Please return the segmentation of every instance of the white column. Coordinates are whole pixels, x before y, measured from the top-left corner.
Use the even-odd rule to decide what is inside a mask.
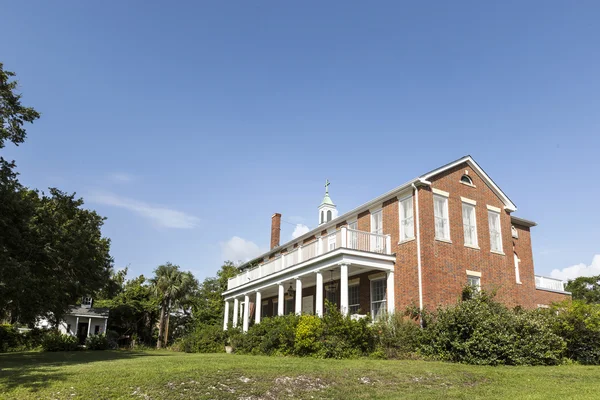
[[[283,283],[279,283],[278,288],[278,315],[280,316],[284,315],[284,306],[285,302],[284,293],[284,288]]]
[[[108,318],[105,318],[104,329],[103,333],[104,333],[105,336],[106,334],[107,328],[107,324]]]
[[[76,317],[76,321],[75,328],[73,332],[75,333],[75,336],[77,336],[78,332],[79,317]]]
[[[229,301],[225,301],[224,311],[224,315],[223,330],[227,330],[228,326],[229,318]]]
[[[387,308],[388,314],[393,314],[395,311],[395,291],[394,276],[394,272],[390,270],[387,274]]]
[[[348,265],[343,263],[340,267],[340,276],[341,274],[340,283],[340,310],[343,315],[348,315],[349,309],[348,300]]]
[[[302,312],[302,283],[300,279],[301,278],[296,278],[296,288],[295,297],[296,295],[295,302],[295,309],[296,315],[300,315]]]
[[[91,316],[88,321],[88,326],[87,337],[91,336],[90,335],[90,332],[92,320]]]
[[[255,308],[255,324],[259,324],[261,320],[262,304],[262,295],[260,291],[256,291]]]
[[[233,317],[233,327],[236,328],[238,324],[239,308],[239,300],[236,298],[234,298]]]
[[[392,254],[391,247],[391,237],[390,235],[386,235],[386,249],[385,254]]]
[[[315,307],[316,315],[320,317],[324,316],[323,315],[323,276],[321,272],[317,270],[316,275],[316,302]]]
[[[248,331],[249,323],[249,314],[250,306],[249,308],[250,300],[249,295],[245,295],[244,301],[243,322],[243,332],[247,332]]]

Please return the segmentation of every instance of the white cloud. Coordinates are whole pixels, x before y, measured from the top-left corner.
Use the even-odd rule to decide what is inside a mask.
[[[554,278],[564,280],[574,279],[581,276],[591,276],[600,275],[600,254],[598,254],[593,257],[591,265],[586,265],[582,263],[567,267],[561,270],[555,268],[551,273],[551,277]]]
[[[132,175],[125,173],[115,173],[110,176],[110,178],[113,182],[120,183],[126,183],[130,182],[134,180],[134,178]]]
[[[134,212],[141,216],[152,220],[161,227],[183,229],[191,229],[196,227],[200,220],[196,217],[183,212],[171,209],[166,207],[153,205],[139,201],[123,197],[109,193],[96,193],[87,196],[86,200],[92,203],[102,204],[126,209]]]
[[[259,248],[254,242],[246,240],[237,236],[234,236],[226,242],[220,242],[223,261],[231,261],[235,263],[239,261],[245,262],[250,260],[263,253],[264,251]]]
[[[297,224],[292,234],[292,238],[295,239],[301,236],[306,233],[310,230],[306,225],[302,224]]]

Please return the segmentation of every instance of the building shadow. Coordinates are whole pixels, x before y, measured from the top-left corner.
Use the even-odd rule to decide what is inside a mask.
[[[144,357],[158,357],[167,355],[162,353],[126,351],[114,350],[116,351],[87,351],[65,352],[32,352],[0,353],[0,393],[17,388],[25,388],[32,392],[48,387],[54,382],[66,380],[68,375],[72,376],[73,372],[66,372],[60,366],[70,366],[80,364],[85,364],[123,359],[128,359]]]

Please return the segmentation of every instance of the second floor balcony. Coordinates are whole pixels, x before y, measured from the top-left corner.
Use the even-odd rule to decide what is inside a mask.
[[[353,230],[343,227],[328,235],[324,236],[299,246],[289,251],[285,251],[281,254],[253,268],[246,269],[235,277],[229,279],[227,290],[234,289],[245,284],[268,276],[292,267],[340,248],[387,255],[391,255],[391,239],[390,235],[379,234],[356,230]]]
[[[552,291],[561,292],[565,292],[565,282],[561,280],[553,278],[546,277],[538,275],[535,275],[535,283],[536,289],[548,290]]]

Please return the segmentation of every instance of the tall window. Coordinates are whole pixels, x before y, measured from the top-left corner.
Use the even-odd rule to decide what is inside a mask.
[[[337,290],[325,290],[325,293],[327,301],[329,302],[331,306],[336,307],[339,301],[338,300],[338,294]],[[326,306],[325,311],[327,312],[329,311]]]
[[[328,222],[331,221],[332,217],[332,212],[333,211],[329,210],[327,212],[327,220]]]
[[[467,275],[467,284],[471,286],[479,291],[481,288],[480,278],[479,276]]]
[[[273,299],[272,302],[272,316],[277,316],[278,314],[278,301],[277,299]]]
[[[349,313],[351,314],[357,314],[360,308],[360,297],[359,284],[358,282],[355,284],[349,285],[348,289],[349,303]]]
[[[357,221],[355,221],[348,224],[348,229],[350,230],[348,233],[348,241],[347,245],[352,249],[358,249],[358,232],[354,232],[357,230]]]
[[[448,215],[448,198],[444,196],[434,195],[434,207],[435,229],[435,239],[450,240],[449,218]]]
[[[261,308],[261,317],[267,317],[268,315],[268,309],[269,311],[268,304],[268,300],[264,300],[266,301],[262,301]]]
[[[468,246],[477,247],[478,245],[477,232],[476,225],[475,206],[471,204],[466,203],[462,203],[462,213],[463,219],[464,237],[465,245]]]
[[[497,211],[488,210],[488,217],[490,234],[490,238],[491,250],[497,252],[502,252],[502,246],[500,220],[500,215]]]
[[[328,251],[330,251],[335,250],[336,246],[336,234],[335,234],[331,233],[333,234],[328,235]]]
[[[514,254],[515,276],[516,276],[516,283],[521,284],[520,277],[519,265],[520,261],[516,252]]]
[[[371,280],[371,313],[373,320],[377,319],[381,317],[385,314],[387,302],[386,299],[386,291],[387,281],[384,277],[383,279]]]
[[[379,210],[371,214],[371,233],[379,235],[383,235],[382,216],[382,210]],[[371,251],[376,252],[382,252],[384,245],[385,241],[383,236],[371,236]]]
[[[407,198],[400,201],[400,241],[407,240],[414,238],[414,229],[413,206],[413,197],[411,196]]]
[[[286,296],[285,303],[285,314],[291,314],[295,312],[295,304],[294,297],[288,296]]]
[[[323,209],[321,212],[321,221],[319,222],[323,223],[325,222],[324,213]]]

